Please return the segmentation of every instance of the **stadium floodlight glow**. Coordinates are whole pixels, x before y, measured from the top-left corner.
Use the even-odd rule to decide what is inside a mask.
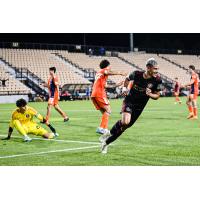
[[[182,50],[177,50],[178,55],[179,54],[182,54]]]
[[[19,47],[19,43],[17,42],[13,42],[12,45],[12,47]]]

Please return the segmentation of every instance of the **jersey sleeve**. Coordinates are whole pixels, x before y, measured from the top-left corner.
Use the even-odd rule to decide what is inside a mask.
[[[29,114],[32,116],[34,116],[41,121],[43,120],[43,116],[37,112],[34,108],[29,108]]]
[[[13,122],[16,118],[17,113],[16,112],[15,110],[12,114],[11,119],[9,125],[9,127],[14,128],[14,126]]]
[[[134,71],[132,72],[131,72],[127,78],[129,81],[133,81],[135,78],[135,71]]]

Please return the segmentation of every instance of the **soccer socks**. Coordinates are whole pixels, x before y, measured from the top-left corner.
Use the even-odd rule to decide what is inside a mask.
[[[47,125],[54,134],[56,133],[56,131],[54,127],[50,124],[48,125]]]
[[[110,131],[111,136],[106,140],[106,143],[107,145],[113,142],[114,141],[125,131],[126,127],[123,126],[121,120],[119,120],[112,128]]]
[[[19,133],[24,136],[26,136],[27,135],[25,130],[23,126],[22,125],[19,120],[14,120],[13,122],[14,126]]]
[[[110,113],[106,112],[104,112],[102,116],[100,127],[104,129],[107,129],[108,128],[108,124]]]
[[[197,111],[198,113],[197,108],[198,107],[194,107],[193,109],[194,117],[197,117]]]
[[[193,114],[193,107],[190,105],[188,105],[188,109],[191,114]]]

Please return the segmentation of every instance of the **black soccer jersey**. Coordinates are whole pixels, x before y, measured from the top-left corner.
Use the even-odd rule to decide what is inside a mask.
[[[152,93],[159,91],[160,91],[160,86],[162,83],[162,81],[159,75],[156,75],[158,76],[147,79],[146,79],[143,77],[145,72],[143,71],[134,71],[128,76],[128,80],[133,81],[133,85],[128,95],[126,96],[125,101],[125,102],[132,103],[137,103],[141,102],[141,104],[144,103],[144,105],[146,104],[149,99],[149,96],[146,95],[146,89],[148,88],[152,90]]]

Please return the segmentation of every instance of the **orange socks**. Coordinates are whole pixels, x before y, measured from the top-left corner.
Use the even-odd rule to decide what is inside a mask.
[[[190,105],[188,105],[189,112],[192,113],[193,113],[193,107]]]
[[[102,116],[102,120],[100,126],[102,128],[107,129],[108,128],[109,114],[110,113],[104,112],[104,114]]]
[[[194,109],[193,107],[194,117],[197,117],[197,108],[195,107]]]

